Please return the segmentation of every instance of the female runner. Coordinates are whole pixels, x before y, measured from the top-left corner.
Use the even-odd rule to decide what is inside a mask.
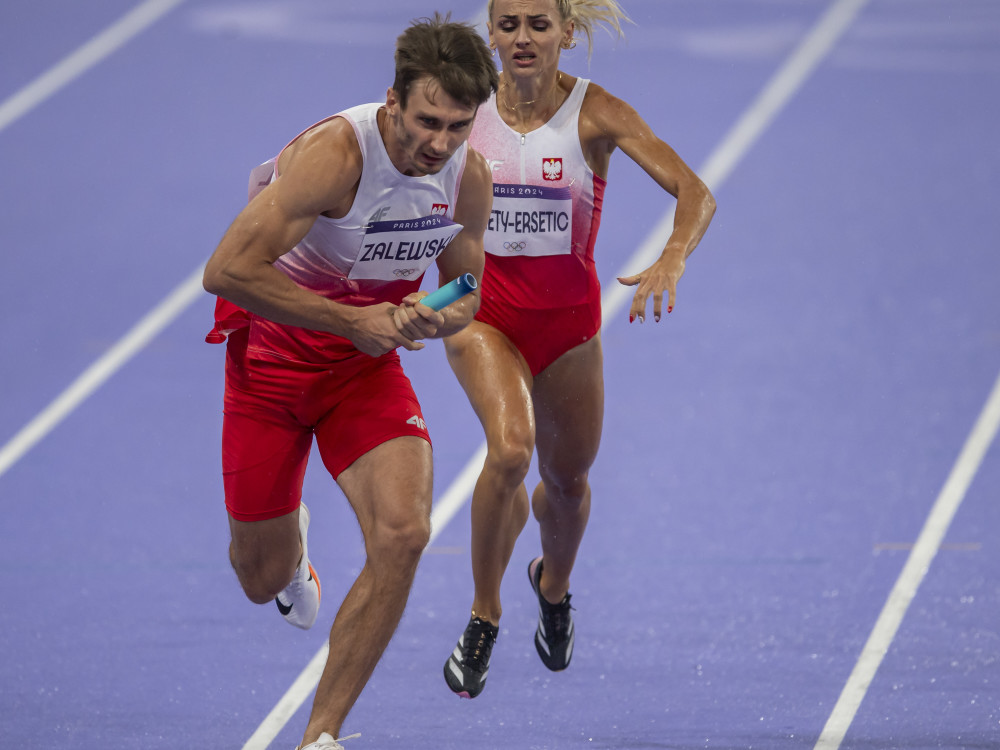
[[[527,572],[540,609],[535,644],[543,663],[551,670],[564,670],[571,661],[574,639],[569,590],[571,573],[588,518],[591,500],[588,473],[598,451],[603,420],[603,367],[600,337],[601,295],[593,255],[610,157],[619,148],[677,201],[674,228],[660,257],[648,269],[618,282],[636,287],[629,318],[643,323],[650,296],[655,322],[660,320],[665,292],[670,313],[686,260],[706,231],[716,206],[708,188],[666,143],[659,139],[631,106],[591,82],[559,71],[560,52],[575,46],[581,32],[592,46],[592,32],[602,23],[620,33],[625,14],[615,0],[490,0],[488,10],[489,41],[501,63],[500,88],[479,110],[469,143],[491,164],[495,200],[485,240],[486,258],[481,307],[472,324],[445,340],[448,359],[484,428],[488,455],[473,494],[471,551],[474,585],[471,619],[443,670],[450,689],[463,697],[476,697],[484,687],[501,614],[500,585],[516,541],[528,518],[529,500],[524,481],[535,448],[541,480],[529,501],[540,528],[541,555],[530,562]]]

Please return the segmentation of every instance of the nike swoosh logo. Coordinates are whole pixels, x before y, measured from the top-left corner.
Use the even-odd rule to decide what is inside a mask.
[[[286,605],[282,603],[280,599],[276,597],[274,600],[280,612],[283,616],[287,616],[292,610],[294,604],[290,604]],[[311,568],[310,567],[308,581],[312,581],[313,577]]]

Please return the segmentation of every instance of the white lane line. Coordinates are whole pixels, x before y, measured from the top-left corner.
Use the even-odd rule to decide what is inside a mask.
[[[148,0],[138,6],[18,92],[0,104],[0,132],[8,126],[49,98],[75,79],[100,62],[157,21],[184,0]]]
[[[307,697],[317,685],[325,664],[330,644],[324,643],[322,647],[318,650],[281,699],[243,746],[244,750],[267,748],[281,730],[297,711]]]
[[[831,49],[867,0],[835,0],[830,7],[740,118],[698,172],[713,191],[717,190],[764,131]],[[320,678],[328,646],[324,645],[314,657],[243,747],[243,750],[265,750],[314,689]],[[432,511],[432,540],[469,498],[486,456],[486,445],[484,441]],[[671,208],[616,275],[629,275],[650,265],[661,253],[672,227],[674,212]],[[602,304],[604,320],[611,319],[629,299],[632,290],[613,281],[605,287]]]
[[[194,273],[140,320],[110,349],[90,366],[65,390],[0,449],[0,477],[49,433],[79,405],[111,377],[187,308],[202,292],[201,278],[203,266]]]
[[[4,473],[129,359],[165,327],[195,298],[200,286],[200,269],[197,284],[193,277],[179,287],[147,315],[108,352],[85,371],[71,385],[0,449],[0,477]],[[184,0],[147,0],[15,94],[0,104],[0,131],[19,119],[150,26]]]
[[[722,185],[745,155],[816,68],[829,53],[868,0],[835,0],[764,88],[751,105],[740,117],[697,172],[704,182],[714,191]],[[620,275],[626,276],[635,274],[651,265],[659,256],[673,227],[674,211],[670,210],[664,214],[637,252],[627,261]],[[605,292],[604,305],[606,310],[617,311],[635,291],[615,282]]]
[[[874,677],[894,638],[910,604],[915,596],[968,489],[1000,427],[1000,377],[998,377],[984,407],[975,424],[933,507],[898,579],[893,587],[856,664],[815,746],[815,750],[835,750],[839,748]]]

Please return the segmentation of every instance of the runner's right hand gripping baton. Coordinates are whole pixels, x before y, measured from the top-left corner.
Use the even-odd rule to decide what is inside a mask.
[[[478,284],[474,276],[470,273],[465,273],[419,300],[419,302],[435,310],[439,311],[477,288]]]

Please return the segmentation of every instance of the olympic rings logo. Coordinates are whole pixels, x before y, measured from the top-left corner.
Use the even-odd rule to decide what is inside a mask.
[[[404,279],[407,278],[418,271],[420,269],[414,268],[408,268],[406,269],[394,269],[393,274],[398,278]]]
[[[507,241],[502,244],[505,250],[517,252],[525,249],[526,245],[526,241],[519,241],[515,242]]]

